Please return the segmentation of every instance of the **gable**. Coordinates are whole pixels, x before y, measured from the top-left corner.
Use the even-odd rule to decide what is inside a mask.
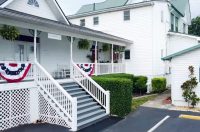
[[[14,10],[25,13],[30,14],[32,15],[41,17],[49,19],[58,21],[56,17],[51,10],[45,0],[37,0],[39,7],[35,6],[34,4],[32,5],[28,4],[29,0],[14,0],[13,2],[9,4],[6,8]]]

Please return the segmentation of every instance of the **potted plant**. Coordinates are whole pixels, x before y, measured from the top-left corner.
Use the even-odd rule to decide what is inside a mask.
[[[79,40],[78,44],[78,48],[84,50],[88,50],[90,46],[90,44],[88,40],[86,39],[83,39]]]
[[[2,37],[2,38],[7,40],[14,41],[19,35],[20,34],[18,29],[17,28],[13,26],[3,25],[3,26],[0,30],[0,34]]]

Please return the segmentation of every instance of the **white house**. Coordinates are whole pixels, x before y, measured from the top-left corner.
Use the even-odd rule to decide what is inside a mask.
[[[189,79],[188,77],[189,73],[188,68],[189,66],[193,66],[194,68],[194,75],[197,79],[198,82],[200,82],[200,63],[199,59],[200,55],[200,44],[198,45],[192,46],[183,50],[170,55],[163,58],[163,59],[166,63],[170,62],[171,70],[171,79],[172,103],[177,106],[187,106],[189,105],[185,102],[183,97],[182,96],[183,92],[181,88],[181,86],[185,81]],[[199,83],[195,91],[198,97],[200,97],[200,85]],[[200,104],[198,104],[198,107],[200,107]]]
[[[0,116],[0,131],[20,125],[27,124],[40,120],[50,123],[60,125],[71,128],[72,131],[76,131],[107,117],[110,113],[110,94],[92,80],[83,70],[86,70],[93,74],[99,74],[125,72],[123,60],[119,57],[114,57],[114,47],[125,47],[132,44],[132,41],[102,32],[74,25],[66,18],[56,0],[0,0],[0,29],[12,30],[10,26],[12,26],[19,30],[19,36],[13,41],[5,39],[1,33],[0,42]],[[87,39],[90,44],[90,49],[86,50],[80,50],[77,45],[81,39]],[[111,46],[108,51],[102,51],[102,46],[106,44]],[[87,58],[88,54],[93,56],[93,62]],[[17,83],[6,83],[9,82],[19,82]],[[26,72],[28,72],[26,77]]]
[[[169,67],[160,59],[172,53],[194,45],[198,44],[198,40],[194,37],[190,37],[189,35],[184,35],[188,33],[188,26],[191,22],[191,17],[189,1],[187,0],[116,0],[107,0],[100,3],[95,3],[87,5],[82,6],[77,13],[68,17],[71,22],[77,25],[83,26],[115,35],[121,37],[131,40],[135,43],[126,47],[127,53],[130,49],[130,58],[125,58],[126,66],[126,72],[135,74],[136,75],[145,75],[149,77],[162,76],[167,74]]]

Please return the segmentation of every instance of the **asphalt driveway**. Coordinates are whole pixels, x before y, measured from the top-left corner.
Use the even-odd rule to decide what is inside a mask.
[[[155,132],[199,132],[200,130],[200,121],[189,120],[183,119],[178,118],[180,114],[185,114],[196,115],[200,116],[200,113],[184,112],[178,111],[174,111],[159,109],[145,107],[141,107],[135,112],[130,114],[124,119],[116,118],[112,117],[108,119],[106,119],[96,124],[82,130],[79,132],[146,132],[154,126],[165,117],[168,115],[170,116],[166,121],[155,130]],[[4,132],[56,132],[67,132],[66,128],[54,125],[46,124],[41,124],[37,125],[26,125],[8,130]]]

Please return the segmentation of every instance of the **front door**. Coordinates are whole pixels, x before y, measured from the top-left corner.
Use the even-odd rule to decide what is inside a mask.
[[[16,44],[15,59],[17,61],[24,61],[33,62],[34,60],[34,45],[31,43],[25,43],[21,42],[23,43]],[[39,59],[39,53],[37,49],[37,55],[38,61]],[[38,50],[39,49],[39,45],[38,44],[37,48]]]

